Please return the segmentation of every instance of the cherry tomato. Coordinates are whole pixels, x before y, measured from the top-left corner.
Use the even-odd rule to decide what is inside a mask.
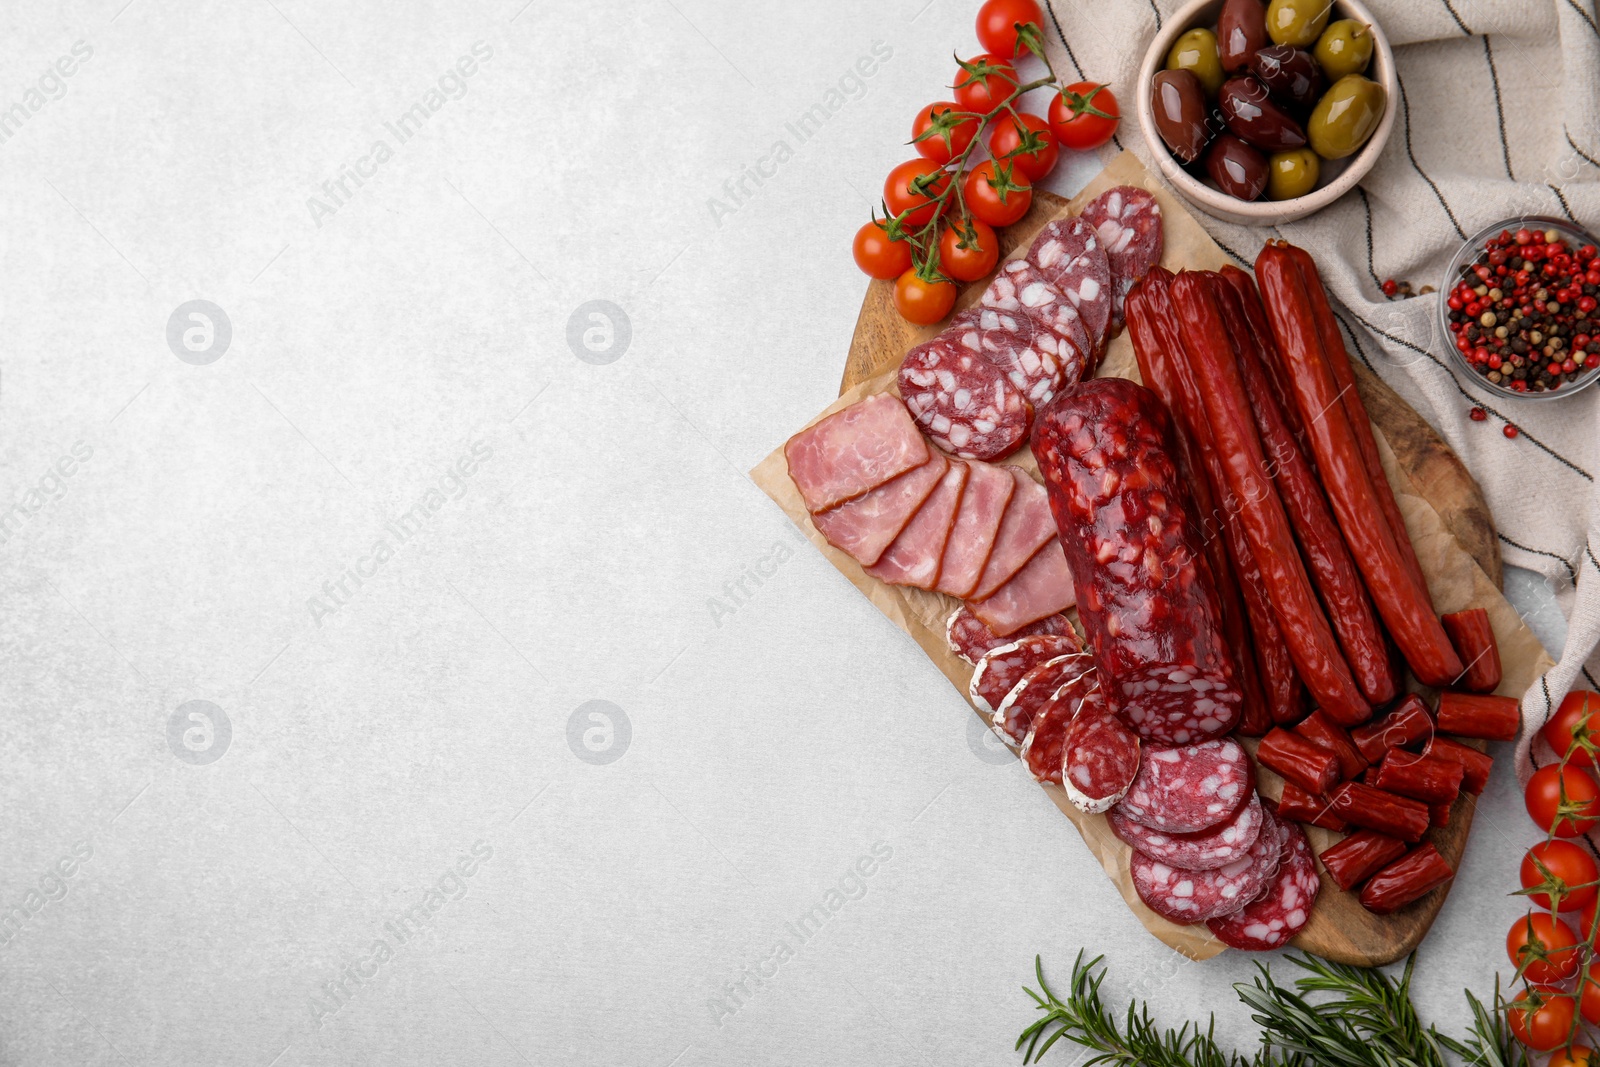
[[[1587,832],[1600,822],[1600,786],[1590,774],[1579,768],[1552,764],[1538,770],[1530,778],[1525,791],[1525,802],[1530,816],[1540,828],[1558,837],[1571,838]]]
[[[883,188],[883,197],[890,213],[895,216],[914,208],[902,221],[902,225],[913,228],[923,226],[932,219],[938,210],[938,205],[933,202],[948,183],[948,174],[937,164],[930,160],[919,158],[901,163],[891,170]],[[926,179],[920,193],[911,184],[919,179]]]
[[[956,100],[965,110],[985,114],[994,110],[1010,97],[1019,83],[1015,69],[1007,60],[999,56],[985,53],[966,61],[966,66],[959,68],[954,87]]]
[[[947,101],[936,101],[920,110],[913,123],[913,140],[916,151],[925,158],[942,165],[961,155],[972,142],[979,128],[978,120],[972,117],[960,118],[963,110],[960,105]]]
[[[1592,1024],[1600,1025],[1600,961],[1589,966],[1581,983],[1579,1009],[1584,1019]]]
[[[1536,1051],[1549,1051],[1566,1044],[1571,1031],[1575,1013],[1572,999],[1564,996],[1551,996],[1544,998],[1541,1004],[1534,1005],[1528,995],[1524,994],[1516,999],[1507,1011],[1507,1021],[1514,1035],[1526,1046]]]
[[[1578,939],[1566,923],[1545,912],[1530,912],[1514,922],[1506,938],[1507,954],[1514,966],[1519,966],[1528,982],[1538,985],[1553,985],[1573,976],[1578,966]]]
[[[898,279],[895,286],[894,303],[901,316],[914,324],[927,325],[939,322],[950,312],[957,294],[957,285],[947,281],[927,282],[917,276],[915,270],[907,270]]]
[[[1039,182],[1055,168],[1059,155],[1059,147],[1047,119],[1030,113],[1019,112],[1015,118],[1005,114],[996,120],[988,142],[991,156],[997,160],[1014,162],[1016,171],[1033,182]]]
[[[985,0],[978,13],[976,21],[976,34],[985,51],[1003,57],[1013,57],[1018,53],[1017,23],[1032,23],[1036,27],[1042,27],[1043,13],[1037,0]]]
[[[1563,1049],[1555,1052],[1547,1062],[1546,1067],[1600,1067],[1600,1061],[1596,1060],[1594,1052],[1587,1047],[1576,1045],[1569,1049]]]
[[[971,232],[967,233],[952,225],[942,231],[939,246],[941,272],[951,278],[966,282],[976,281],[988,275],[996,266],[999,255],[998,238],[992,227],[974,218],[970,223]],[[963,237],[971,247],[962,248]]]
[[[1571,747],[1575,730],[1580,722],[1587,727],[1586,734],[1600,745],[1600,694],[1573,690],[1564,698],[1556,714],[1542,728],[1543,737],[1559,757],[1566,756]],[[1595,766],[1594,755],[1580,748],[1569,756],[1568,763],[1588,767]]]
[[[874,278],[883,279],[895,279],[911,266],[912,254],[909,241],[891,241],[885,232],[883,220],[875,220],[864,225],[857,231],[853,243],[853,253],[856,264],[865,273]]]
[[[1032,201],[1032,188],[1027,178],[1012,165],[995,163],[992,159],[976,166],[968,174],[963,190],[967,207],[976,218],[992,226],[1001,227],[1015,223],[1027,213]]]
[[[1120,113],[1118,103],[1109,88],[1099,83],[1081,82],[1070,85],[1052,98],[1048,112],[1049,120],[1058,142],[1067,148],[1081,150],[1096,148],[1110,140],[1119,123]]]
[[[1556,840],[1538,843],[1529,849],[1521,863],[1520,876],[1523,888],[1528,889],[1545,884],[1547,876],[1539,870],[1541,864],[1550,877],[1562,882],[1566,890],[1556,910],[1563,913],[1581,910],[1597,898],[1597,887],[1593,883],[1600,879],[1600,867],[1588,851],[1568,841]],[[1542,908],[1551,910],[1551,896],[1547,893],[1528,894],[1528,899]]]

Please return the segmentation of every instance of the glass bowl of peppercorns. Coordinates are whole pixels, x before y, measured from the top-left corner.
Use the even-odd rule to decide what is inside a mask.
[[[1520,216],[1494,224],[1469,238],[1455,255],[1440,287],[1440,310],[1446,338],[1462,367],[1488,390],[1511,397],[1554,399],[1570,395],[1600,380],[1600,251],[1594,237],[1570,222],[1543,216]]]

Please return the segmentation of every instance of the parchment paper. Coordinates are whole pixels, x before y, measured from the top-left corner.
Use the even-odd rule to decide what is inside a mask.
[[[1374,426],[1383,460],[1438,611],[1442,614],[1479,606],[1489,611],[1504,667],[1500,694],[1518,697],[1552,663],[1535,636],[1485,572],[1449,532],[1441,516],[1398,463],[1378,427]],[[850,580],[889,620],[912,637],[965,700],[973,668],[947,647],[944,623],[961,602],[945,595],[885,584],[867,574],[854,559],[830,545],[816,529],[788,473],[781,444],[750,472],[754,482],[777,503],[834,566]],[[1169,946],[1198,961],[1212,957],[1225,948],[1202,926],[1177,925],[1152,912],[1138,899],[1129,874],[1130,848],[1111,833],[1105,816],[1085,814],[1071,805],[1061,787],[1045,784],[1042,789],[1075,826],[1132,911],[1151,932]],[[1072,215],[1107,187],[1125,184],[1149,189],[1161,204],[1165,225],[1164,264],[1168,269],[1217,269],[1231,261],[1173,195],[1147,173],[1132,154],[1124,152],[1068,204]],[[1098,374],[1140,380],[1127,333],[1112,341]],[[871,394],[895,390],[896,367],[847,391],[814,418],[812,423]],[[1258,766],[1261,792],[1275,797],[1281,788],[1275,776]],[[1026,450],[1006,460],[1036,472],[1035,460]],[[1318,850],[1338,836],[1309,827]]]

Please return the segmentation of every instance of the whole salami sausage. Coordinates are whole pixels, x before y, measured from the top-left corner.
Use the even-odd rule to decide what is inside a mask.
[[[1231,517],[1245,532],[1298,673],[1319,706],[1346,726],[1366,721],[1373,709],[1356,685],[1304,567],[1282,503],[1265,468],[1263,452],[1218,296],[1223,286],[1215,274],[1183,272],[1172,283],[1172,301],[1186,327],[1185,350],[1196,380],[1203,383],[1200,393],[1209,421],[1211,434],[1236,511]]]
[[[1082,382],[1063,393],[1038,420],[1032,441],[1077,592],[1079,616],[1111,700],[1141,736],[1164,744],[1186,744],[1227,733],[1239,719],[1240,700],[1232,658],[1221,632],[1216,596],[1198,560],[1198,541],[1185,505],[1186,493],[1174,463],[1167,416],[1155,394],[1124,378],[1103,378]]]
[[[1132,289],[1127,301],[1127,325],[1142,379],[1165,404],[1172,419],[1179,471],[1190,490],[1205,546],[1205,559],[1218,596],[1223,632],[1233,656],[1243,705],[1238,730],[1246,736],[1262,736],[1279,720],[1265,694],[1249,624],[1252,618],[1241,595],[1241,584],[1233,565],[1227,539],[1207,527],[1207,517],[1217,514],[1208,467],[1179,402],[1184,391],[1179,382],[1188,369],[1178,366],[1170,356],[1181,345],[1169,298],[1170,273],[1156,266]],[[1287,706],[1294,683],[1291,667],[1281,700]],[[1274,652],[1267,641],[1260,646],[1268,657]],[[1266,608],[1267,622],[1277,626]],[[1281,663],[1290,663],[1284,648]]]

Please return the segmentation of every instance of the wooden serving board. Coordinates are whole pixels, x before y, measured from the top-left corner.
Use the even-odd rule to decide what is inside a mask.
[[[1523,627],[1510,640],[1505,628],[1522,626],[1499,593],[1502,580],[1501,560],[1491,513],[1475,480],[1438,434],[1391,389],[1357,362],[1354,367],[1359,388],[1387,456],[1391,476],[1416,541],[1416,497],[1438,516],[1426,553],[1418,546],[1441,612],[1470,606],[1490,607],[1503,648],[1519,659],[1543,658],[1543,652]],[[1310,923],[1292,943],[1295,947],[1330,959],[1360,965],[1382,965],[1404,956],[1421,941],[1445,901],[1449,884],[1391,916],[1375,916],[1333,883],[1318,867],[1324,883]],[[1118,184],[1136,184],[1151,190],[1160,200],[1166,222],[1167,268],[1215,269],[1228,260],[1168,190],[1152,180],[1132,155],[1125,153],[1073,201],[1040,191],[1028,216],[1002,233],[1002,260],[1021,253],[1047,221],[1079,208],[1102,189]],[[871,282],[855,329],[840,390],[842,394],[895,368],[908,349],[938,333],[942,326],[920,327],[904,321],[893,307],[891,282]],[[1202,927],[1175,928],[1144,908],[1127,882],[1126,847],[1110,838],[1101,816],[1086,816],[1072,806],[1059,786],[1043,788],[1080,831],[1139,918],[1170,945],[1198,959],[1223,949]],[[1472,822],[1476,797],[1463,792],[1446,827],[1431,831],[1427,837],[1458,870]],[[1139,379],[1130,343],[1125,334],[1112,342],[1099,373]],[[956,303],[957,310],[976,304],[987,284],[966,285]],[[1308,826],[1314,849],[1319,852],[1342,836]],[[1270,771],[1258,767],[1263,794],[1275,798],[1282,784]],[[1527,681],[1510,676],[1501,691],[1519,697]],[[963,682],[946,661],[941,668],[964,693]],[[1026,451],[1017,458],[1030,468],[1034,466]]]

